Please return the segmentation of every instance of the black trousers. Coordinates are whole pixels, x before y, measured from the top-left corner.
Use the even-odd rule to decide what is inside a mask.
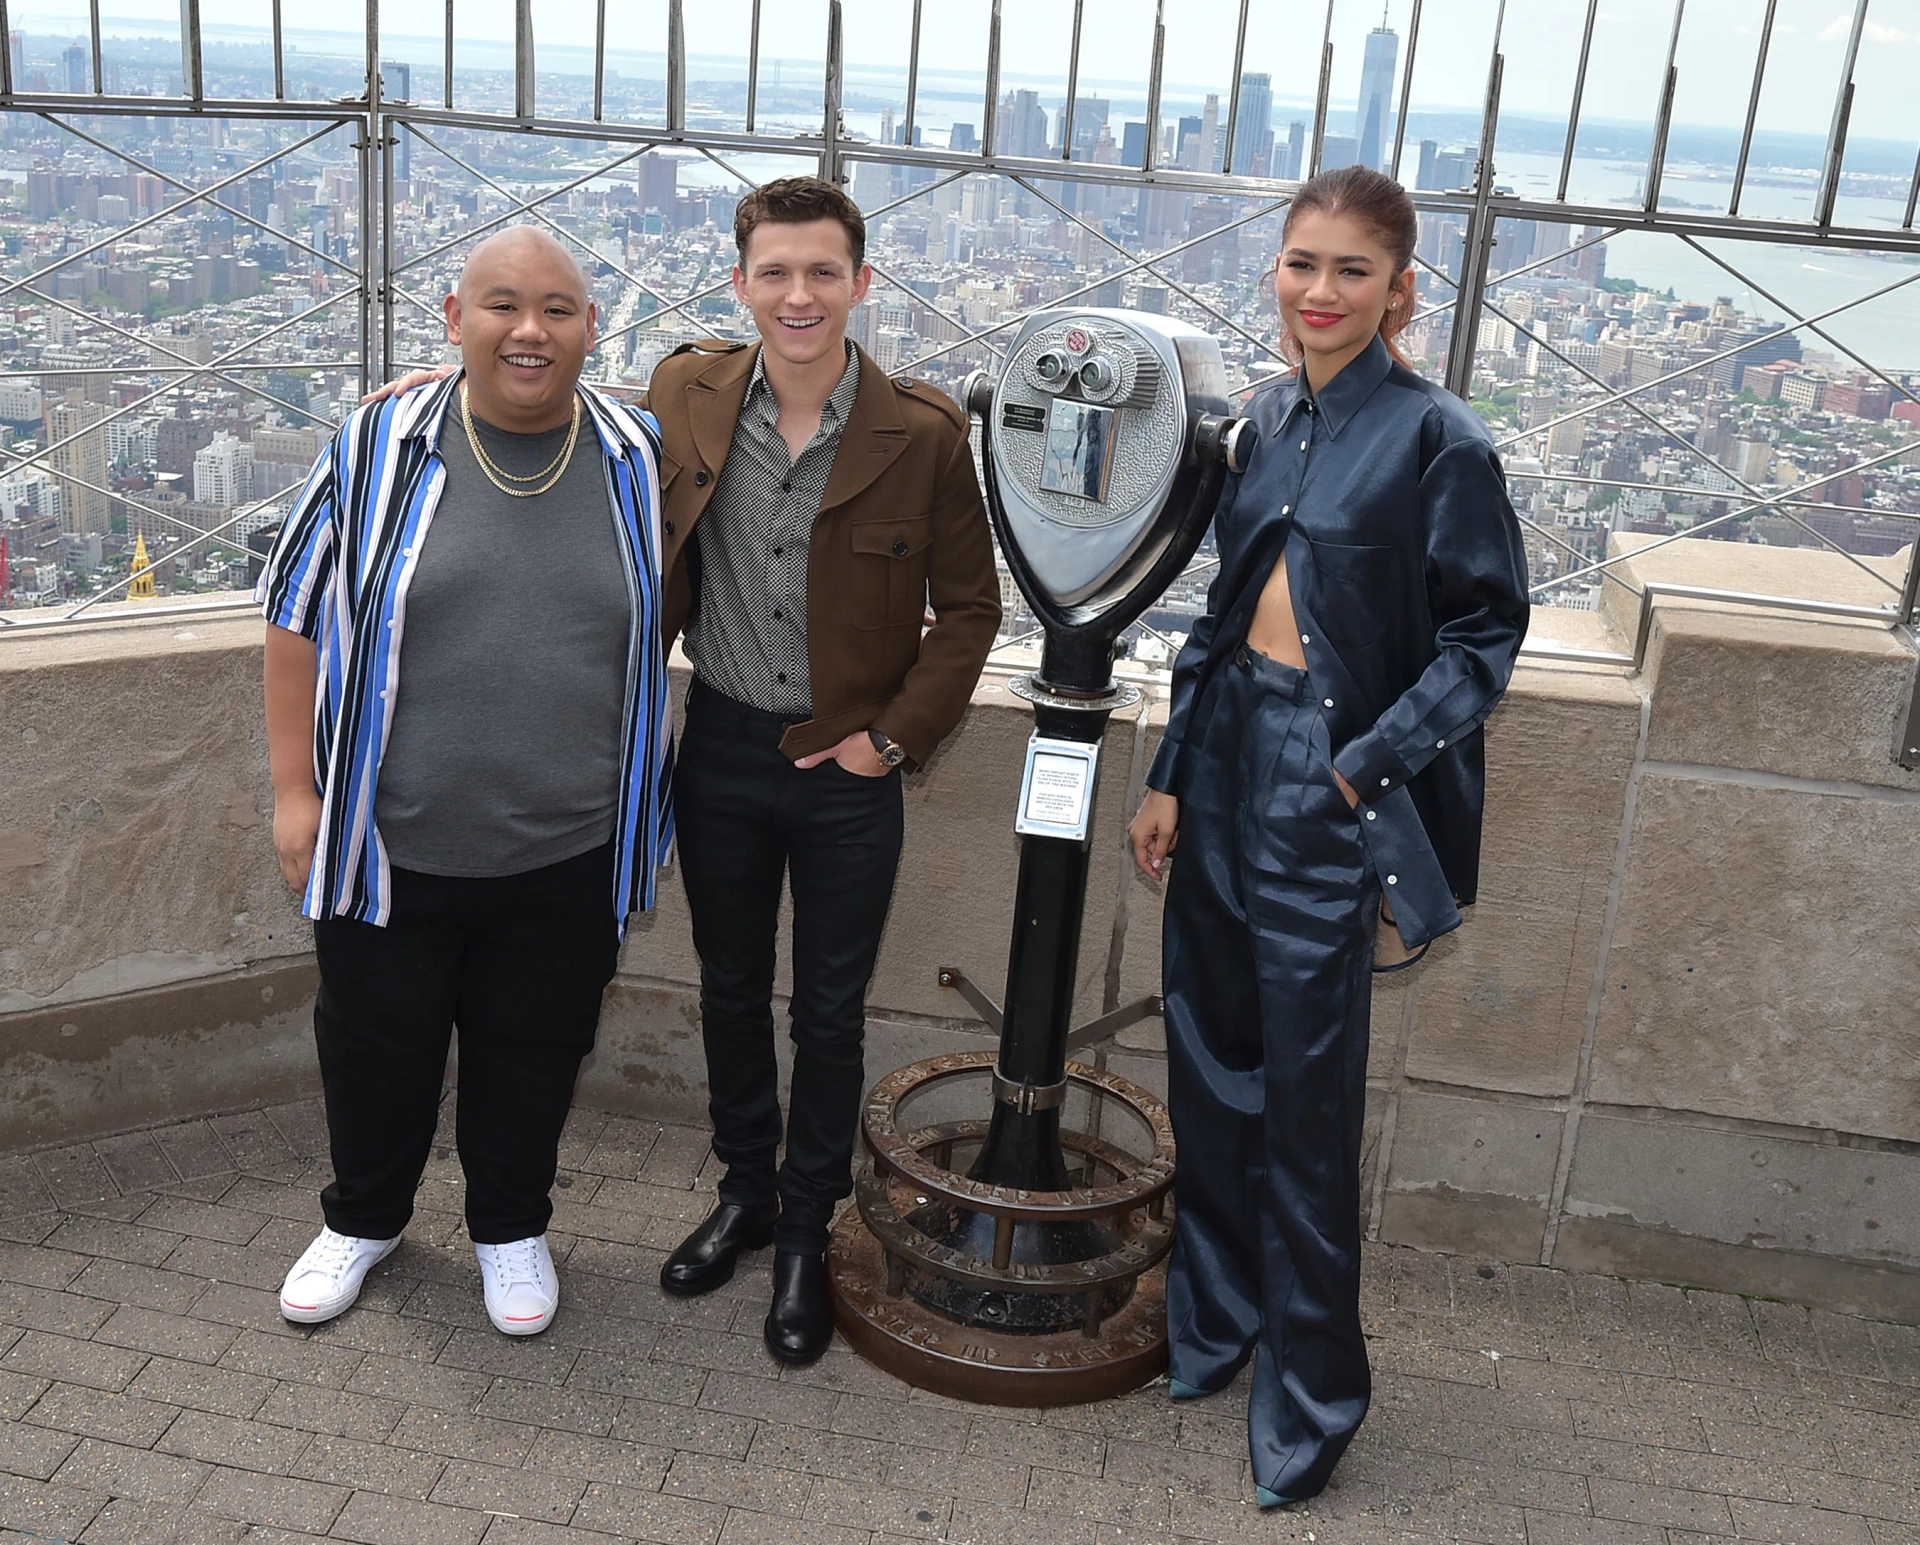
[[[465,1175],[467,1228],[475,1243],[505,1243],[542,1234],[548,1225],[559,1141],[580,1063],[594,1045],[603,992],[615,971],[618,942],[613,908],[614,850],[610,844],[573,859],[511,877],[475,879],[392,871],[392,915],[386,927],[337,918],[314,924],[321,983],[314,1019],[336,1179],[321,1194],[326,1222],[339,1233],[382,1240],[403,1230],[432,1144],[452,1029],[459,1027],[457,1145]]]
[[[678,842],[701,971],[701,1004],[716,1155],[729,1167],[718,1189],[721,1199],[755,1207],[780,1199],[777,1248],[810,1253],[825,1251],[834,1207],[852,1191],[851,1163],[863,1086],[864,1006],[898,867],[903,831],[902,785],[897,773],[868,779],[829,762],[803,772],[777,746],[788,722],[695,683],[689,695],[675,784]],[[777,917],[783,878],[793,894],[793,989],[790,1033],[795,1046],[785,1160],[775,1169],[782,1136],[772,1015]]]

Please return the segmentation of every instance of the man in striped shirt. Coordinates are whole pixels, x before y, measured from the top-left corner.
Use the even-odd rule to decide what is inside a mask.
[[[558,1308],[558,1281],[545,1237],[560,1134],[629,914],[653,905],[655,869],[671,840],[669,708],[659,617],[660,513],[657,431],[651,419],[578,384],[597,320],[581,268],[552,236],[523,225],[476,246],[446,307],[448,338],[462,350],[460,373],[359,409],[321,455],[275,546],[258,590],[267,617],[266,696],[278,860],[313,921],[321,984],[314,1019],[335,1174],[321,1196],[327,1225],[285,1279],[282,1315],[301,1324],[331,1319],[355,1301],[368,1269],[398,1246],[432,1143],[452,1028],[460,1029],[457,1143],[466,1180],[466,1214],[491,1323],[510,1336],[543,1331]]]

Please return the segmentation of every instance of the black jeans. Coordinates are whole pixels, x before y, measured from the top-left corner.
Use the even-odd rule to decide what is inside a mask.
[[[475,879],[392,871],[392,913],[387,927],[338,918],[314,924],[321,983],[314,1019],[336,1179],[321,1194],[326,1223],[341,1234],[385,1240],[400,1233],[412,1215],[414,1194],[431,1149],[452,1029],[459,1026],[457,1144],[466,1180],[468,1230],[475,1243],[506,1243],[546,1232],[560,1137],[581,1060],[593,1049],[604,989],[615,971],[618,943],[613,907],[614,851],[612,844],[545,868],[510,877]]]
[[[674,781],[678,840],[702,977],[701,1004],[716,1155],[729,1167],[718,1188],[721,1199],[758,1208],[779,1198],[778,1249],[823,1253],[835,1205],[852,1190],[851,1163],[863,1086],[864,1006],[898,867],[903,831],[902,783],[897,773],[868,779],[830,762],[801,771],[777,747],[788,722],[694,683]],[[784,875],[794,895],[791,1033],[795,1048],[785,1159],[775,1174],[782,1133],[772,1015],[777,916]]]

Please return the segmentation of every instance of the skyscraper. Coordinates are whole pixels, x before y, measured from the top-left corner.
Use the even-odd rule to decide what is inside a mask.
[[[1391,116],[1393,79],[1398,50],[1398,35],[1386,26],[1383,14],[1383,24],[1369,33],[1364,52],[1358,110],[1357,163],[1378,170],[1383,169],[1383,151]]]
[[[1241,75],[1238,109],[1231,155],[1231,171],[1243,175],[1262,173],[1275,176],[1273,167],[1258,165],[1262,158],[1270,154],[1272,98],[1270,73],[1249,73]]]
[[[382,61],[383,93],[388,101],[411,102],[410,63]],[[398,125],[388,125],[393,139],[391,150],[395,177],[404,185],[410,177],[410,163],[411,133]]]
[[[1275,174],[1288,179],[1298,179],[1303,176],[1305,166],[1306,126],[1301,120],[1289,123],[1285,169]]]
[[[1000,104],[999,153],[1011,156],[1043,158],[1048,154],[1048,115],[1040,104],[1037,90],[1022,89],[1007,93]]]
[[[88,50],[77,41],[62,52],[62,90],[77,94],[88,92],[92,85]]]

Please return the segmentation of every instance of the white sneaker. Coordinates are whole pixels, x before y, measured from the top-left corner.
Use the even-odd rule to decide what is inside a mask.
[[[399,1246],[401,1235],[384,1241],[347,1236],[325,1227],[290,1270],[282,1286],[280,1306],[284,1318],[293,1323],[312,1324],[328,1321],[342,1313],[358,1299],[367,1271]]]
[[[545,1330],[553,1319],[559,1304],[559,1282],[544,1234],[505,1244],[475,1244],[476,1254],[482,1270],[485,1301],[490,1320],[501,1333],[513,1336],[533,1335]]]

